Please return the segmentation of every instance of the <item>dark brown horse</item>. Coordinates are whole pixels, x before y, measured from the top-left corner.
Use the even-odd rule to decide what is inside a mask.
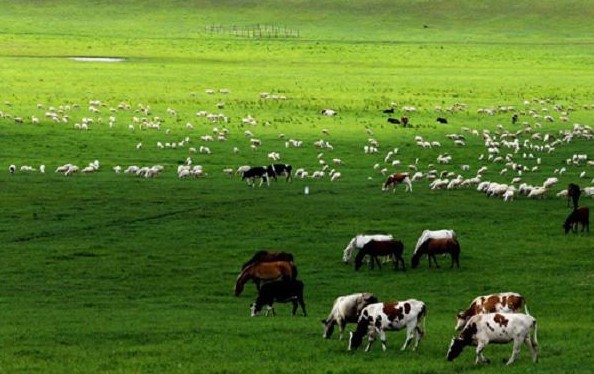
[[[574,210],[578,208],[578,204],[581,193],[581,189],[580,188],[577,184],[571,183],[568,186],[567,190],[567,194],[568,200],[567,205],[569,208],[570,198],[573,202]]]
[[[283,252],[270,252],[263,250],[261,250],[256,252],[252,258],[242,265],[242,270],[246,268],[246,267],[255,263],[264,262],[272,262],[279,261],[294,262],[294,258],[291,253]]]
[[[296,277],[296,268],[293,263],[284,261],[277,261],[275,262],[263,262],[250,265],[243,269],[237,278],[235,288],[235,296],[239,296],[242,292],[245,284],[247,281],[252,280],[257,283],[258,287],[260,281],[271,281],[280,279],[287,280],[294,280]]]
[[[393,240],[379,241],[371,240],[360,249],[355,258],[355,269],[357,272],[362,265],[363,259],[366,255],[371,256],[371,269],[376,261],[381,270],[381,264],[377,256],[389,256],[393,262],[394,269],[398,269],[398,264],[402,263],[402,269],[405,270],[405,264],[402,255],[403,255],[404,247],[402,242],[397,240]]]
[[[582,207],[573,210],[567,218],[564,223],[563,227],[566,235],[571,229],[576,234],[578,230],[578,224],[582,224],[582,233],[585,229],[589,232],[589,207]]]
[[[443,239],[429,239],[422,243],[412,256],[411,267],[415,268],[419,265],[420,257],[427,254],[429,262],[429,267],[431,267],[431,259],[435,263],[436,267],[439,267],[435,255],[440,254],[450,254],[452,260],[451,267],[454,267],[454,263],[459,269],[459,263],[460,245],[456,239],[448,238]]]

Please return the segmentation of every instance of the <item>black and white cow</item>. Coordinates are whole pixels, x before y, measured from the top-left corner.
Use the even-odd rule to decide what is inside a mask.
[[[275,181],[277,181],[277,176],[285,175],[286,177],[286,181],[288,182],[292,180],[292,166],[289,164],[272,164],[267,166],[267,172],[268,176],[274,178]]]
[[[255,187],[255,179],[260,177],[260,182],[259,186],[261,186],[265,180],[268,186],[270,185],[269,176],[267,171],[267,167],[259,166],[255,166],[247,170],[242,173],[242,180],[245,180],[249,187],[250,186]]]
[[[406,327],[407,333],[405,342],[401,349],[404,351],[410,342],[415,339],[413,349],[415,351],[424,334],[423,326],[426,313],[426,309],[425,304],[421,301],[413,299],[408,300],[370,304],[362,310],[355,332],[350,332],[349,346],[349,350],[357,349],[361,344],[364,336],[368,334],[368,344],[364,351],[369,351],[373,341],[379,336],[384,351],[387,349],[385,331],[399,330]]]
[[[272,305],[275,302],[284,303],[291,302],[293,306],[292,311],[292,315],[294,316],[298,307],[298,303],[300,305],[304,316],[307,316],[303,294],[304,286],[303,282],[296,280],[281,280],[262,284],[259,290],[258,296],[255,302],[251,304],[251,317],[257,316],[262,309],[263,306],[267,306],[266,317],[271,311],[273,316],[276,314]]]
[[[326,319],[322,320],[323,328],[323,338],[330,338],[333,332],[335,325],[338,325],[340,333],[339,339],[342,340],[345,327],[347,323],[357,323],[361,311],[369,304],[377,303],[378,299],[374,294],[365,292],[366,293],[358,293],[342,296],[335,299],[331,312]]]
[[[515,361],[519,353],[522,342],[525,342],[530,348],[533,362],[537,362],[538,356],[537,347],[538,343],[537,338],[537,324],[535,319],[530,315],[519,313],[512,314],[494,313],[487,314],[478,314],[470,318],[459,336],[452,339],[447,355],[447,360],[451,361],[460,355],[464,347],[469,345],[476,346],[476,364],[490,361],[483,356],[483,351],[486,345],[490,343],[507,343],[513,341],[514,344],[512,354],[507,363],[508,366]],[[533,330],[533,341],[530,335],[530,330]]]

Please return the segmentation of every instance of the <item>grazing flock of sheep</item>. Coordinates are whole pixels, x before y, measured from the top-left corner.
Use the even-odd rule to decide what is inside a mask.
[[[570,171],[579,173],[579,179],[589,179],[588,169],[594,165],[588,154],[575,154],[563,161],[563,165],[553,170],[541,170],[542,158],[553,157],[556,151],[579,139],[589,141],[594,138],[591,126],[574,123],[570,126],[562,126],[557,131],[544,132],[539,121],[566,123],[574,109],[545,100],[535,99],[523,102],[523,107],[518,109],[508,106],[477,109],[477,115],[492,116],[513,114],[507,126],[498,123],[496,130],[461,128],[460,133],[449,133],[442,139],[427,139],[415,133],[409,134],[419,148],[414,155],[402,154],[398,148],[390,148],[383,156],[383,161],[373,163],[373,173],[369,179],[379,174],[385,176],[396,171],[407,172],[410,182],[424,182],[432,190],[450,190],[464,188],[473,188],[489,196],[511,201],[521,195],[533,198],[542,198],[551,194],[550,190],[559,182],[559,177]],[[111,107],[99,100],[90,100],[85,111],[80,105],[63,105],[55,107],[38,104],[36,110],[44,112],[45,121],[63,124],[83,132],[106,124],[110,129],[118,127],[120,113],[132,114],[131,119],[125,126],[130,132],[155,130],[166,137],[154,144],[154,149],[186,149],[187,156],[183,164],[173,167],[168,164],[112,166],[114,172],[149,178],[157,177],[167,170],[175,167],[178,179],[204,177],[208,175],[202,165],[193,164],[196,157],[206,162],[212,151],[209,143],[226,141],[231,136],[230,125],[235,124],[247,140],[245,147],[254,152],[262,147],[263,141],[254,135],[259,126],[269,126],[269,121],[260,122],[250,114],[236,120],[220,112],[198,111],[195,116],[200,122],[187,122],[183,127],[188,134],[176,140],[172,139],[170,120],[179,122],[179,112],[167,107],[166,117],[154,116],[150,105],[139,104],[134,110],[126,102]],[[324,137],[309,144],[300,139],[288,138],[282,133],[278,135],[280,142],[275,143],[276,149],[266,152],[266,160],[262,155],[254,156],[260,159],[263,167],[281,161],[281,147],[316,149],[318,164],[311,169],[299,167],[292,173],[298,179],[328,179],[332,182],[342,180],[344,163],[339,156],[340,150],[328,141],[329,130],[324,128],[320,131]],[[476,155],[480,165],[474,172],[466,160],[456,160],[449,152],[440,150],[447,147],[465,147],[478,141],[484,145],[483,151]],[[83,168],[71,162],[56,167],[55,172],[70,176],[77,173],[89,174],[99,171],[99,161],[95,160]],[[381,149],[372,129],[366,128],[367,141],[361,145],[362,153],[375,160]],[[0,118],[21,126],[29,123],[36,126],[42,124],[41,115],[17,116],[0,111]],[[436,119],[440,125],[449,123],[443,116],[447,112],[452,114],[469,109],[463,103],[446,108],[437,105],[433,110],[440,116]],[[10,173],[38,171],[45,174],[46,166],[17,165],[11,164],[9,168]],[[252,165],[222,168],[222,173],[243,175]],[[542,183],[537,185],[524,182],[523,177],[530,175],[542,175]],[[336,117],[340,114],[334,109],[323,109],[318,114],[322,116]],[[229,95],[229,89],[206,89],[207,94]],[[417,108],[404,105],[400,110],[408,116],[417,113]],[[212,124],[209,133],[193,137],[191,133]],[[588,186],[582,191],[584,196],[594,196],[594,187]],[[434,156],[427,151],[440,151],[434,162],[419,162]],[[134,148],[139,151],[148,148],[143,142],[135,142]],[[382,113],[394,113],[398,104],[393,103]],[[228,150],[233,154],[241,152],[238,146]],[[216,104],[217,110],[225,108],[224,101]],[[268,100],[270,94],[260,94],[261,100]],[[566,195],[565,189],[554,193],[562,197]],[[559,114],[556,119],[551,115],[553,111]],[[589,110],[591,106],[585,105],[584,109]],[[8,109],[13,104],[6,102]],[[332,153],[331,160],[325,158]]]

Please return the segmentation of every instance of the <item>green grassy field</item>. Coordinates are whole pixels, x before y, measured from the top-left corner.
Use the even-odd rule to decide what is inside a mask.
[[[4,255],[0,271],[0,372],[81,373],[298,372],[333,373],[398,371],[408,373],[474,372],[501,373],[512,345],[488,345],[489,365],[475,366],[473,349],[467,349],[454,363],[444,360],[458,312],[479,295],[502,291],[522,292],[539,325],[540,362],[532,364],[527,346],[509,372],[590,373],[593,325],[593,234],[564,235],[561,225],[570,211],[565,200],[554,195],[572,182],[591,187],[594,168],[565,162],[575,154],[592,155],[592,141],[580,136],[555,144],[554,151],[500,149],[527,169],[521,181],[537,186],[553,175],[560,179],[543,200],[518,196],[512,203],[489,197],[473,188],[432,191],[426,178],[413,183],[413,193],[380,191],[385,177],[372,166],[402,171],[412,164],[425,173],[432,169],[472,178],[481,166],[489,167],[482,180],[508,183],[517,175],[502,162],[488,162],[483,137],[471,134],[488,130],[494,137],[518,131],[519,144],[546,145],[534,133],[560,139],[575,126],[592,126],[594,95],[592,12],[590,1],[501,1],[488,6],[471,1],[379,1],[361,3],[344,1],[252,1],[131,1],[116,6],[107,1],[0,2],[0,191],[2,198],[0,238]],[[362,291],[374,292],[381,300],[422,299],[427,305],[426,336],[417,351],[399,352],[405,332],[388,333],[387,353],[376,342],[370,352],[347,352],[347,340],[322,340],[320,324],[337,296]],[[239,298],[232,293],[241,264],[260,248],[293,252],[305,287],[308,317],[290,317],[290,305],[276,305],[276,318],[249,318],[249,306],[257,294],[251,283]],[[407,271],[354,269],[341,263],[342,250],[356,233],[389,232],[404,242]],[[319,157],[343,175],[339,181],[304,179],[273,182],[270,187],[249,188],[236,176],[225,175],[222,169],[269,163],[269,152],[280,152],[282,161],[311,172],[320,169]],[[455,228],[462,248],[460,269],[449,269],[449,259],[437,258],[442,267],[409,269],[411,250],[423,229]],[[254,25],[299,31],[296,38],[234,36],[230,30],[250,30]],[[112,167],[164,165],[164,172],[152,179],[114,173]],[[405,116],[404,107],[413,106],[410,129],[388,124],[382,110],[397,102],[395,117]],[[66,177],[53,171],[67,162],[83,167],[99,159],[99,171]],[[199,179],[178,179],[176,169],[189,157],[208,174]],[[67,56],[122,57],[121,63],[77,62]],[[230,132],[226,141],[202,142],[199,137],[214,134],[213,127]],[[197,112],[223,113],[229,121],[212,123]],[[159,121],[160,129],[141,128],[135,117]],[[362,152],[371,137],[380,144],[377,155]],[[464,134],[466,146],[457,148],[446,134]],[[441,143],[441,147],[421,149],[414,137]],[[22,165],[38,167],[45,164],[46,173],[20,171]],[[437,155],[452,154],[452,164],[437,165]],[[86,132],[74,127],[85,118],[94,119]],[[302,148],[284,147],[289,138],[303,141]],[[247,130],[263,144],[252,151]],[[334,118],[319,115],[325,107],[339,111]],[[491,116],[478,110],[514,107]],[[313,147],[320,138],[332,145],[333,150]],[[156,144],[183,142],[183,146],[159,149]],[[261,99],[264,92],[286,98],[281,100]],[[189,152],[208,145],[211,155]],[[511,125],[512,112],[520,112],[520,123]],[[249,115],[258,121],[254,126],[241,123]],[[384,156],[397,147],[399,152],[386,163]],[[436,116],[448,117],[448,125],[436,124]],[[461,111],[445,111],[456,104],[466,104]],[[580,205],[592,206],[592,199],[583,197]],[[10,164],[18,166],[14,176],[7,171]],[[60,124],[45,114],[56,113]]]

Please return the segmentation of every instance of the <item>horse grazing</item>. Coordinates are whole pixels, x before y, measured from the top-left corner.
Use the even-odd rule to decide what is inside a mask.
[[[571,183],[568,185],[567,192],[567,196],[568,198],[567,205],[569,208],[570,198],[573,202],[574,210],[578,209],[578,204],[581,193],[581,189],[580,188],[577,184]]]
[[[424,242],[413,254],[411,264],[412,268],[416,268],[419,264],[421,256],[427,254],[429,262],[429,267],[431,267],[431,258],[438,268],[439,266],[434,255],[439,254],[450,254],[452,259],[451,267],[454,267],[454,263],[459,269],[459,263],[460,245],[456,239],[448,238],[444,239],[430,239]]]
[[[246,267],[246,268],[241,271],[236,281],[235,290],[235,296],[239,296],[242,292],[245,284],[248,280],[253,280],[259,288],[259,281],[271,281],[280,279],[289,280],[294,280],[296,277],[296,268],[294,264],[286,261],[277,261],[275,262],[265,262],[255,263]]]
[[[440,230],[424,230],[418,240],[413,253],[417,251],[422,244],[429,239],[437,239],[452,238],[456,240],[458,239],[454,230],[446,229]]]
[[[371,240],[379,241],[392,240],[394,236],[387,234],[377,234],[373,235],[359,234],[352,238],[343,252],[343,261],[346,265],[351,257],[354,250],[356,249],[360,249]]]
[[[287,252],[270,252],[263,250],[261,250],[256,252],[252,258],[242,265],[242,270],[248,266],[256,263],[265,262],[272,262],[279,261],[294,262],[294,258],[292,254]]]
[[[388,177],[383,186],[381,191],[388,191],[391,187],[395,193],[396,184],[405,184],[405,192],[408,191],[412,192],[412,184],[410,179],[408,173],[394,173]]]
[[[355,270],[358,271],[362,265],[363,259],[366,255],[371,255],[371,268],[374,268],[374,259],[381,270],[381,264],[377,256],[388,256],[393,260],[394,269],[398,269],[398,264],[402,263],[402,269],[405,270],[405,264],[402,256],[404,249],[403,243],[397,240],[379,241],[371,240],[360,249],[355,259]]]
[[[566,235],[571,229],[576,234],[578,230],[578,224],[582,224],[582,233],[585,229],[589,232],[589,207],[582,207],[573,210],[567,218],[563,226]]]

